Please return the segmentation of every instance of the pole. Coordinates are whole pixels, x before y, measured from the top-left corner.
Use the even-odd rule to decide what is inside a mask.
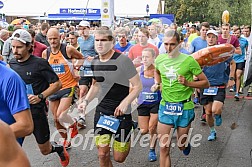
[[[85,17],[87,12],[87,8],[88,6],[89,0],[88,0],[86,4],[86,8],[85,8],[83,20],[84,20]]]

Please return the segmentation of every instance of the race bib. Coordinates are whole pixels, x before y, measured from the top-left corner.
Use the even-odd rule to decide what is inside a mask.
[[[64,64],[56,64],[58,65],[52,64],[51,66],[56,74],[64,74],[65,73],[65,69]]]
[[[146,92],[142,92],[142,96],[144,101],[149,102],[157,101],[158,99],[158,93],[157,92],[151,93]]]
[[[204,89],[203,95],[217,95],[218,89],[217,87],[211,87],[207,89]]]
[[[91,67],[84,67],[84,76],[93,76],[93,70],[92,72]]]
[[[183,111],[183,103],[179,102],[180,103],[172,103],[166,102],[165,106],[165,110],[163,112],[164,114],[173,115],[182,115]]]
[[[101,115],[99,120],[96,126],[96,127],[100,127],[110,131],[114,133],[116,133],[118,128],[120,124],[120,120],[116,118],[104,115]]]
[[[32,84],[26,84],[26,91],[27,95],[34,95],[33,88],[32,89]]]

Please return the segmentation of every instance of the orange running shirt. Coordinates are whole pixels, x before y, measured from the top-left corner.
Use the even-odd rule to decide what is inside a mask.
[[[77,86],[77,82],[74,78],[71,71],[73,71],[73,66],[71,66],[67,59],[62,55],[61,51],[60,51],[56,54],[52,54],[54,53],[50,52],[49,60],[48,58],[49,63],[52,67],[54,71],[58,76],[60,80],[62,83],[62,88],[60,89],[64,89],[73,87]]]

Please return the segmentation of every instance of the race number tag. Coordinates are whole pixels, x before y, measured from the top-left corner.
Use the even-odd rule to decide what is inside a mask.
[[[27,95],[34,95],[33,88],[32,89],[32,84],[26,84],[26,91]]]
[[[180,103],[172,103],[166,102],[165,106],[165,110],[163,112],[164,114],[173,115],[182,115],[183,111],[183,103],[179,102]]]
[[[114,133],[116,133],[118,128],[120,124],[120,120],[109,116],[103,115],[101,115],[99,120],[96,126],[96,127],[100,127],[110,131]]]
[[[56,74],[64,74],[65,73],[65,69],[64,64],[56,64],[58,65],[52,64],[51,66]]]
[[[203,95],[217,95],[218,89],[217,87],[211,87],[207,89],[204,89]]]
[[[89,76],[93,76],[93,70],[92,72],[91,67],[84,67],[84,76],[88,77]]]
[[[149,102],[157,101],[158,99],[158,93],[157,92],[151,93],[146,92],[142,92],[142,96],[144,101]]]

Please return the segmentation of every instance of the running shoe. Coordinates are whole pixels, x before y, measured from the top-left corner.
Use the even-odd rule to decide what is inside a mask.
[[[64,167],[68,166],[70,158],[68,152],[66,151],[66,147],[65,149],[62,145],[63,149],[62,153],[59,154],[60,160],[61,165]]]
[[[69,127],[70,132],[71,134],[71,138],[72,138],[76,137],[78,133],[77,122],[74,123],[74,124]]]
[[[153,162],[157,160],[157,156],[154,149],[152,149],[149,151],[148,160],[151,162]]]
[[[79,118],[77,122],[78,127],[81,129],[85,129],[86,128],[86,124],[85,119],[84,117],[79,117]]]
[[[183,154],[187,156],[188,155],[189,155],[191,150],[191,146],[189,142],[188,145],[183,151]]]
[[[70,149],[71,147],[71,142],[66,140],[64,140],[63,145],[66,150]]]
[[[222,120],[221,115],[214,115],[215,119],[215,124],[216,126],[220,126],[222,124]]]
[[[237,92],[234,97],[235,99],[235,101],[239,101],[239,94]]]
[[[211,141],[216,140],[216,133],[217,132],[213,131],[209,133],[211,134],[208,136],[208,141]]]
[[[137,129],[138,125],[138,122],[134,121],[132,121],[132,126],[133,130]]]
[[[229,92],[234,92],[234,90],[235,89],[231,88],[230,87]]]
[[[242,94],[243,94],[243,88],[240,88],[239,93]]]

